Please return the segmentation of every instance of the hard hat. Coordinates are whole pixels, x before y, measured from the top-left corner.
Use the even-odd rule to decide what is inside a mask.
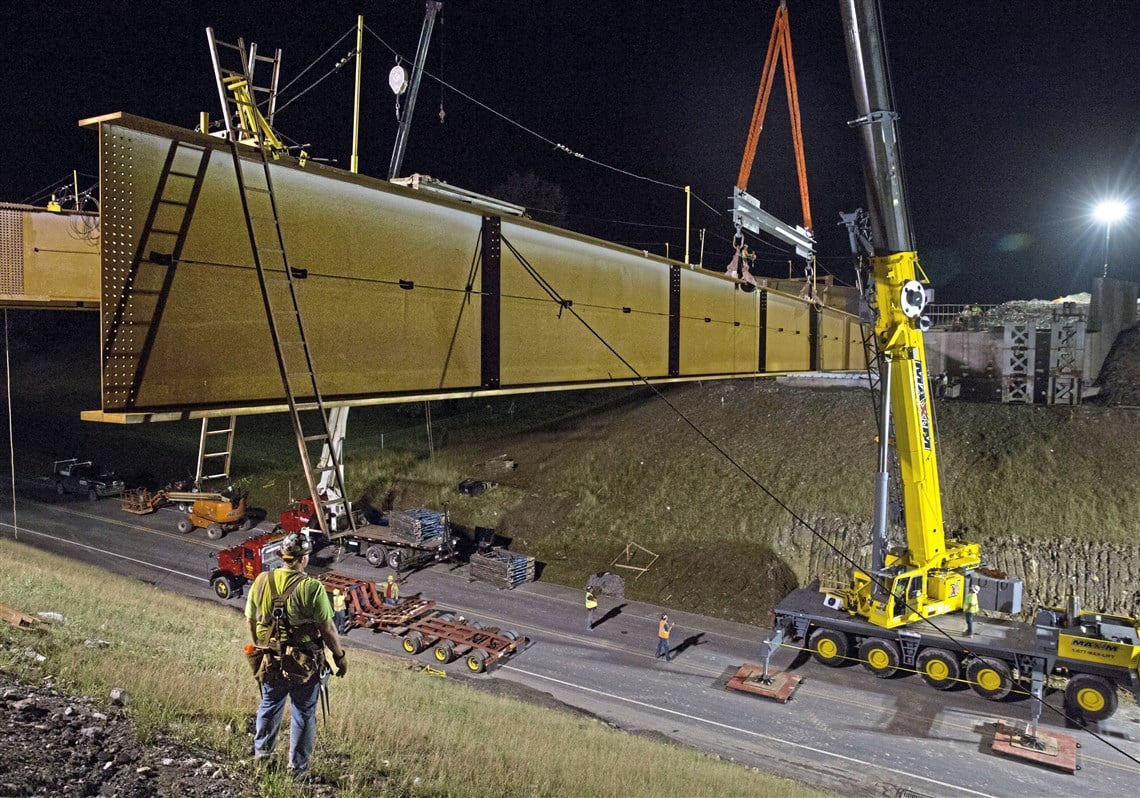
[[[980,593],[980,585],[974,584],[971,588],[971,592],[976,593]]]
[[[394,580],[394,576],[392,575],[388,575],[387,580],[389,582],[393,582]]]
[[[336,595],[340,595],[341,593],[340,589],[338,588],[337,588],[333,590],[333,594]]]
[[[291,533],[284,539],[281,549],[281,556],[284,561],[292,561],[312,553],[313,547],[311,542],[307,537],[297,533]]]
[[[662,614],[661,617],[662,621],[663,620],[667,619],[667,614]]]

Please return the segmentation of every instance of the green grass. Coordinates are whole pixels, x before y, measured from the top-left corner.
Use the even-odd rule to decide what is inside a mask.
[[[340,785],[343,796],[566,796],[817,795],[810,788],[682,748],[623,733],[597,721],[481,692],[454,680],[423,675],[407,660],[351,650],[349,675],[331,684],[331,715],[320,729],[313,770],[320,779],[334,782],[349,773],[352,779]],[[29,678],[55,673],[63,687],[94,697],[106,696],[111,687],[125,687],[129,693],[128,709],[143,737],[162,729],[220,752],[232,762],[248,756],[250,737],[243,731],[257,704],[256,690],[240,649],[245,642],[244,621],[232,608],[187,599],[17,544],[0,540],[0,559],[20,566],[0,570],[0,602],[29,613],[57,611],[65,617],[40,633],[0,628],[0,667]],[[256,789],[261,795],[286,797],[296,793],[283,778],[266,775]],[[23,652],[30,647],[47,658],[39,667]],[[108,647],[87,646],[89,640],[108,641]]]

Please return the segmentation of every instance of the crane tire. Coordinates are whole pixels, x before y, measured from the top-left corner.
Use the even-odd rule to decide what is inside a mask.
[[[917,659],[917,669],[926,684],[937,690],[947,690],[960,684],[961,668],[959,658],[948,650],[937,648],[927,648],[920,652]]]
[[[860,645],[858,650],[859,658],[863,667],[881,679],[888,679],[897,674],[901,660],[901,656],[898,645],[890,640],[875,638],[867,638]]]
[[[830,667],[839,667],[850,663],[848,657],[850,649],[849,639],[846,634],[834,630],[818,628],[810,636],[808,646],[817,661]]]
[[[1105,720],[1114,714],[1118,705],[1118,700],[1115,687],[1102,677],[1089,674],[1079,674],[1071,677],[1065,690],[1064,703],[1067,714],[1073,715],[1087,723]]]
[[[971,688],[979,695],[990,700],[999,701],[1007,697],[1011,691],[1013,686],[1012,674],[1009,665],[1002,660],[994,658],[978,657],[969,661],[966,668],[967,677]]]

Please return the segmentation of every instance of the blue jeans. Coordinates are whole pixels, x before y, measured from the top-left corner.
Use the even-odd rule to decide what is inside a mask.
[[[972,636],[974,632],[974,621],[975,613],[965,613],[966,625],[966,634]]]
[[[668,661],[670,650],[668,638],[661,638],[659,637],[655,656],[664,656]]]
[[[254,746],[254,758],[259,759],[269,756],[273,751],[281,724],[286,698],[290,699],[291,711],[289,768],[295,773],[301,773],[307,770],[315,742],[317,723],[316,714],[321,678],[319,670],[309,681],[299,684],[287,683],[263,684],[261,688],[261,700],[257,713]]]

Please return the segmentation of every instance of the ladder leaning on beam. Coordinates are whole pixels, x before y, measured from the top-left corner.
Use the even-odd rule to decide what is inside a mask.
[[[339,454],[330,434],[328,413],[321,396],[297,299],[297,283],[307,278],[306,270],[293,268],[288,264],[269,163],[284,154],[282,145],[258,109],[255,99],[259,91],[268,91],[272,97],[272,89],[260,89],[253,85],[253,72],[259,61],[272,62],[275,87],[281,51],[273,58],[257,56],[254,44],[248,50],[241,38],[236,45],[218,41],[210,27],[207,31],[216,79],[254,261],[270,331],[308,487],[314,506],[329,509],[335,518],[341,508],[349,530],[355,531],[355,524],[347,500]],[[335,496],[323,498],[318,485],[317,471],[330,475]],[[336,531],[324,511],[317,514],[324,538],[331,539]],[[242,158],[241,147],[252,145],[259,159]],[[315,469],[316,456],[326,447],[330,455]],[[236,66],[229,68],[223,67],[223,57]]]

